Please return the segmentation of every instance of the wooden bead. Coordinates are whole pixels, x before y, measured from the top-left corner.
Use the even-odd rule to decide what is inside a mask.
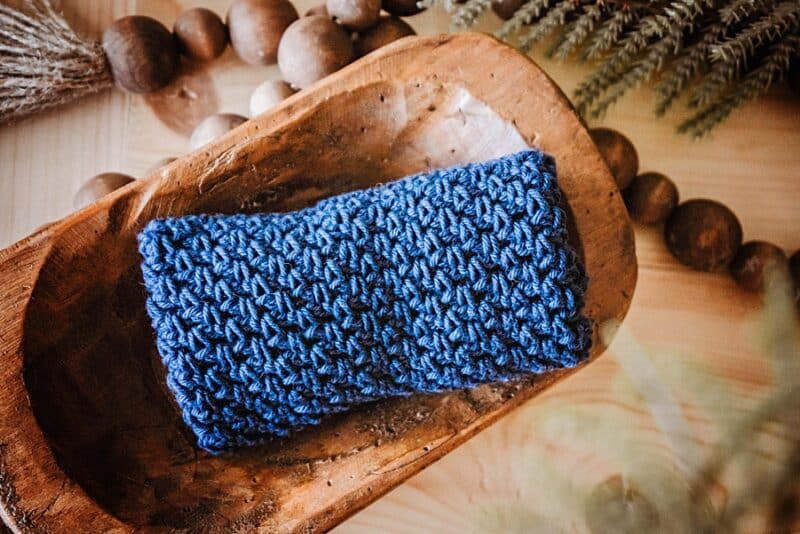
[[[789,272],[795,288],[795,300],[796,304],[800,305],[800,249],[789,257],[788,264]]]
[[[268,80],[259,85],[253,92],[250,99],[250,112],[253,117],[259,115],[272,108],[296,92],[287,83],[281,80]]]
[[[243,61],[253,65],[267,65],[276,63],[278,46],[284,32],[298,17],[298,13],[292,4],[287,0],[233,0],[227,15],[227,24],[232,47]]]
[[[525,4],[528,0],[494,0],[491,5],[492,9],[497,16],[503,20],[507,20],[511,19],[513,15],[521,6]]]
[[[248,120],[240,115],[229,113],[219,113],[207,117],[199,123],[192,133],[190,139],[190,149],[195,150],[218,138]]]
[[[381,0],[326,0],[326,6],[328,14],[350,31],[362,31],[375,25],[378,21],[380,15],[381,5]]]
[[[157,20],[143,16],[127,16],[115,21],[103,34],[102,45],[108,60],[114,80],[121,88],[134,93],[144,93],[154,91],[167,85],[173,78],[179,65],[179,54],[173,35]]]
[[[764,290],[765,276],[771,267],[786,264],[787,258],[782,249],[770,243],[762,241],[749,241],[741,246],[730,265],[730,272],[735,281],[742,287],[750,291],[760,291]]]
[[[742,231],[740,223],[733,212],[725,206],[715,201],[704,199],[696,199],[685,202],[677,207],[668,218],[665,227],[665,238],[667,246],[674,256],[682,263],[694,269],[702,271],[715,271],[728,265],[737,253],[742,241]]]
[[[319,16],[302,17],[290,25],[281,40],[278,52],[278,63],[283,79],[296,88],[303,89],[350,63],[354,57],[353,45],[350,36],[340,25],[325,17]]]
[[[659,173],[652,172],[642,174],[634,178],[630,185],[624,190],[623,195],[628,211],[632,219],[640,223],[649,225],[659,223],[665,220],[678,204],[679,196],[677,188],[669,178]]]
[[[326,4],[322,3],[324,4],[319,4],[310,8],[306,12],[304,16],[309,16],[320,15],[326,17],[331,17],[327,10]]]
[[[419,0],[382,0],[382,6],[384,10],[392,15],[403,17],[415,15],[425,10],[425,8],[420,8],[417,4]]]
[[[80,209],[98,200],[108,194],[134,181],[134,178],[125,174],[109,172],[96,175],[83,184],[73,197],[73,205],[75,209]]]
[[[179,42],[183,54],[190,59],[198,61],[207,61],[217,58],[224,52],[228,41],[227,30],[223,22],[217,14],[205,8],[194,8],[185,11],[177,18],[173,27],[173,31]]]
[[[639,164],[637,152],[629,139],[622,134],[614,130],[605,128],[597,128],[590,131],[591,136],[607,163],[620,190],[624,190],[631,182],[637,174]]]
[[[411,26],[401,19],[393,16],[384,17],[373,27],[359,34],[354,43],[355,52],[357,57],[365,55],[389,43],[406,36],[417,35]]]

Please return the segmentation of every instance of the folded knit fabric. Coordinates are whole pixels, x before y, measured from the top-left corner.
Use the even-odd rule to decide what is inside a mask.
[[[167,381],[200,447],[212,452],[258,443],[269,435],[285,435],[359,403],[416,392],[440,392],[573,365],[587,356],[592,330],[582,313],[586,279],[576,254],[569,248],[553,158],[532,150],[491,161],[424,173],[379,187],[325,199],[309,209],[283,214],[185,217],[152,221],[139,236],[148,309],[167,372]]]

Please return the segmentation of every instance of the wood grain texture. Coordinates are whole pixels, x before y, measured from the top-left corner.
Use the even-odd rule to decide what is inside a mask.
[[[505,531],[588,532],[586,500],[605,480],[620,474],[643,494],[658,512],[663,532],[684,517],[672,508],[670,493],[687,501],[688,459],[711,457],[737,420],[755,413],[762,399],[782,386],[750,333],[750,317],[759,307],[758,299],[740,290],[725,274],[698,274],[681,266],[667,253],[659,230],[635,226],[640,278],[625,326],[649,350],[659,378],[676,397],[691,426],[685,449],[673,449],[668,440],[680,434],[658,427],[653,404],[643,402],[641,381],[627,372],[615,346],[593,364],[506,417],[337,528],[337,532],[436,532]],[[276,68],[244,66],[229,51],[205,70],[202,84],[175,84],[172,105],[196,110],[195,118],[157,110],[142,99],[112,92],[0,131],[0,243],[9,244],[46,222],[70,213],[72,194],[87,177],[110,170],[141,176],[159,158],[186,153],[190,129],[207,113],[220,111],[246,114],[250,91],[265,79],[278,77]],[[639,151],[641,170],[664,172],[677,183],[682,198],[709,197],[730,205],[744,226],[744,239],[768,239],[790,252],[800,247],[800,100],[779,84],[771,93],[737,112],[709,138],[698,142],[674,134],[676,119],[656,120],[652,112],[653,94],[646,88],[625,98],[602,123],[629,135]],[[170,26],[183,7],[204,6],[224,15],[227,0],[132,0],[112,3],[101,0],[65,2],[68,18],[96,37],[114,17],[136,13],[152,16]],[[536,58],[568,95],[588,70],[570,63],[563,64]],[[763,454],[750,459],[753,469],[775,467],[783,460],[773,452],[787,441],[782,429],[760,439]],[[435,9],[408,19],[420,34],[446,31],[446,17]],[[712,510],[720,510],[730,495],[752,493],[744,475],[711,496]],[[764,532],[762,516],[756,513],[750,532]],[[302,14],[315,0],[296,2]],[[158,119],[173,120],[173,128]]]
[[[560,90],[528,59],[490,37],[477,34],[401,40],[352,65],[205,146],[0,253],[0,286],[6,291],[0,313],[6,328],[0,344],[6,354],[0,377],[7,388],[0,397],[0,439],[3,443],[0,505],[13,526],[54,532],[67,530],[204,529],[243,533],[260,527],[272,531],[321,531],[329,528],[435,460],[513,408],[577,369],[554,372],[515,382],[448,394],[414,397],[363,407],[287,439],[273,439],[264,446],[217,457],[198,451],[163,385],[164,375],[146,316],[135,236],[154,217],[192,213],[290,210],[301,208],[327,196],[381,183],[427,169],[489,159],[532,145],[555,155],[571,224],[571,242],[581,252],[590,282],[584,311],[595,326],[625,317],[637,277],[632,230],[617,188],[599,152]],[[458,65],[466,50],[481,54],[495,69]],[[527,97],[511,98],[517,86],[536,88]],[[600,356],[604,347],[596,335],[591,357]]]

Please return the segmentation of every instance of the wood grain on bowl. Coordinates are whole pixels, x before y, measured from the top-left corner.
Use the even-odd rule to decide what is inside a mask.
[[[285,211],[306,206],[326,196],[381,183],[430,168],[488,159],[532,145],[554,154],[572,225],[571,240],[582,253],[590,279],[586,312],[595,324],[625,316],[635,284],[636,268],[632,231],[615,183],[586,130],[556,86],[528,59],[490,37],[474,34],[402,39],[343,69],[202,148],[0,252],[0,382],[0,515],[14,530],[60,531],[154,531],[172,529],[247,532],[259,527],[269,531],[321,531],[344,519],[573,370],[556,372],[512,383],[438,395],[425,395],[376,403],[330,419],[321,426],[251,449],[216,457],[198,451],[164,387],[164,375],[146,314],[135,239],[138,231],[154,217],[209,212]],[[466,52],[484,57],[480,65],[462,62]],[[604,349],[597,340],[591,356],[597,357]]]

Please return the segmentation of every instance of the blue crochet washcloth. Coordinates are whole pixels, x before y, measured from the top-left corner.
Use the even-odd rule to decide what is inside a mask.
[[[488,162],[429,172],[371,189],[335,196],[305,210],[284,214],[192,216],[152,221],[139,236],[148,307],[167,374],[167,382],[201,448],[214,452],[259,443],[269,435],[284,435],[360,403],[393,396],[457,389],[577,364],[588,355],[592,327],[582,313],[586,279],[578,258],[567,243],[567,231],[552,157],[530,150]]]

